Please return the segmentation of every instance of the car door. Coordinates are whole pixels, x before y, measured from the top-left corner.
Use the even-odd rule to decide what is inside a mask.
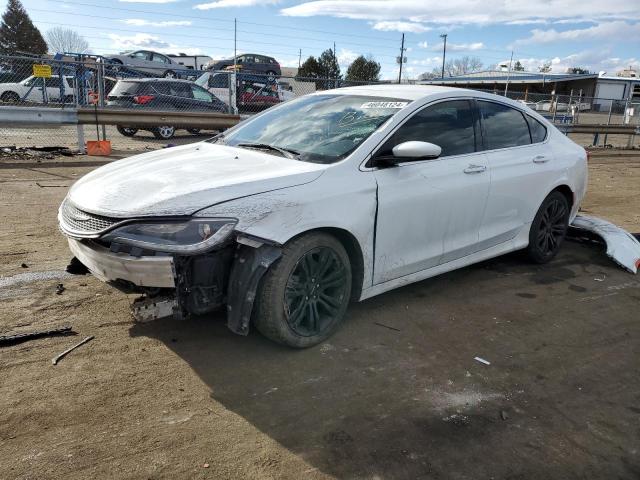
[[[539,122],[520,110],[499,102],[478,100],[486,152],[490,168],[491,188],[483,221],[480,230],[480,242],[485,249],[514,238],[523,228],[527,228],[539,206],[541,191],[546,185],[553,163],[553,153],[551,147],[544,141],[547,134],[546,127]],[[532,132],[536,141],[532,143]],[[533,122],[530,126],[527,117]]]
[[[46,86],[48,101],[59,101],[61,97],[60,94],[61,84],[61,80],[59,76],[53,76],[45,79],[44,80]]]
[[[23,87],[24,87],[22,92],[18,92],[21,98],[27,101],[40,103],[45,102],[46,98],[44,91],[44,79],[40,77],[30,77],[22,82]]]
[[[129,60],[125,63],[137,70],[143,71],[147,71],[148,67],[152,66],[151,61],[151,52],[145,51],[137,51],[129,55]]]
[[[472,253],[477,249],[480,222],[483,216],[489,189],[489,178],[485,153],[481,152],[479,122],[471,101],[466,99],[452,99],[430,105],[416,113],[400,126],[373,156],[389,155],[393,147],[401,143],[414,140],[434,143],[443,149],[438,159],[409,161],[385,168],[380,165],[374,172],[378,185],[378,206],[375,248],[374,283],[381,283],[436,266]]]

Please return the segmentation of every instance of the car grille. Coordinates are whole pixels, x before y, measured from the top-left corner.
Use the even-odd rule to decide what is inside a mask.
[[[83,211],[77,208],[66,199],[61,207],[61,227],[64,232],[83,237],[94,237],[104,232],[119,223],[122,223],[126,219],[118,218],[113,218],[97,215]]]

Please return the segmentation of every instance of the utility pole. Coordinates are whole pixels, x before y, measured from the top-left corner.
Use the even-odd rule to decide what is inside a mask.
[[[404,60],[404,50],[405,52],[404,45],[404,38],[405,36],[403,32],[402,36],[400,54],[398,61],[399,65],[399,69],[398,84],[402,83],[401,82],[402,69]]]
[[[237,65],[237,20],[238,19],[234,18],[234,72],[236,71]]]
[[[298,68],[302,67],[301,66],[301,49],[299,49],[299,57]]]
[[[507,95],[510,78],[510,74],[512,66],[513,56],[513,49],[511,52],[511,56],[508,69],[508,73],[505,87],[504,96],[506,97]]]
[[[441,77],[443,81],[444,79],[445,68],[446,50],[447,38],[448,34],[441,34],[439,37],[444,39],[443,44],[443,51],[442,68],[442,72]]]

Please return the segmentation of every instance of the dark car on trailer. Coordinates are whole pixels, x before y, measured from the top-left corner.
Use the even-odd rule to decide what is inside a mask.
[[[234,58],[219,60],[211,62],[207,68],[209,70],[224,70],[229,68],[233,68],[234,63],[240,72],[247,73],[253,73],[279,77],[282,74],[280,65],[275,58],[263,55],[247,53],[237,56],[234,62]]]
[[[119,80],[107,96],[107,106],[123,108],[156,110],[161,111],[202,111],[227,112],[227,106],[215,96],[203,88],[190,81],[173,79],[139,78]],[[133,125],[118,125],[117,130],[124,136],[134,136],[138,130],[149,130],[159,139],[168,139],[174,136],[176,127],[171,125],[163,125],[155,127],[144,127]],[[188,133],[198,134],[201,129],[187,128]]]

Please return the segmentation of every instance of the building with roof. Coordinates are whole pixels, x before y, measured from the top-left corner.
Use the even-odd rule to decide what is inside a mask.
[[[514,71],[488,70],[439,79],[424,80],[416,83],[423,84],[462,87],[474,89],[493,91],[499,94],[503,93],[508,83],[508,92],[517,93],[526,101],[541,95],[556,96],[572,96],[576,99],[580,94],[584,98],[593,98],[591,108],[596,111],[609,110],[613,101],[618,100],[640,103],[640,78],[604,76],[597,74],[546,73]]]

